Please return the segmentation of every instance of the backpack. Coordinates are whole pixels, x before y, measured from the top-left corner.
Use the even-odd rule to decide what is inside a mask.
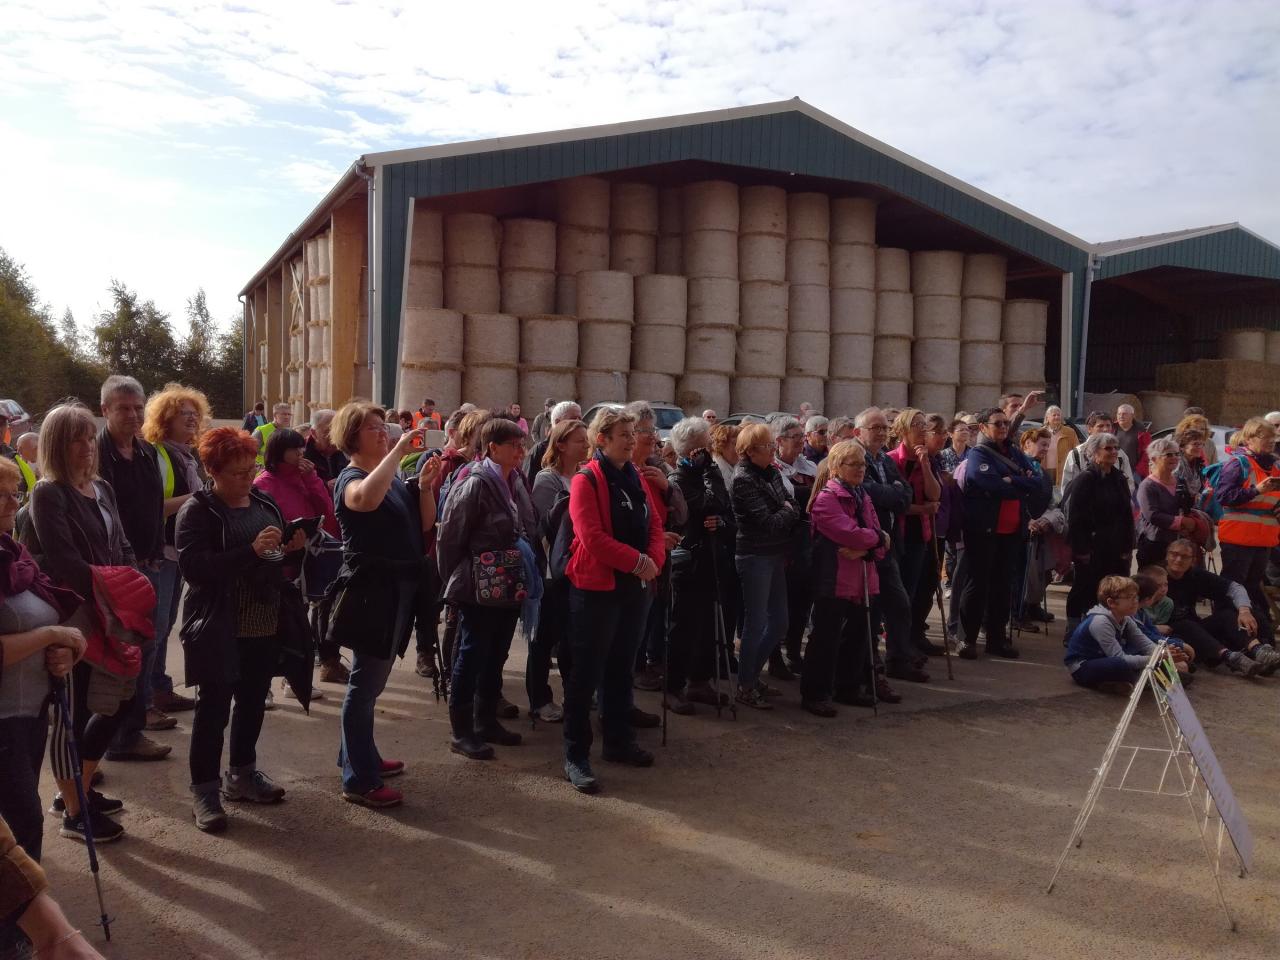
[[[1220,460],[1203,468],[1202,473],[1205,480],[1205,485],[1200,495],[1200,502],[1197,506],[1206,513],[1216,522],[1221,519],[1225,512],[1223,506],[1217,501],[1215,491],[1221,471],[1227,460]],[[1248,459],[1245,455],[1237,453],[1230,456],[1239,461],[1246,481],[1249,475],[1249,468]]]
[[[563,580],[566,575],[567,566],[573,552],[575,537],[572,519],[569,512],[570,492],[562,491],[557,496],[542,523],[542,534],[550,545],[548,561],[548,573],[553,581]],[[594,489],[596,485],[595,474],[588,469],[582,469],[578,474],[586,476]]]

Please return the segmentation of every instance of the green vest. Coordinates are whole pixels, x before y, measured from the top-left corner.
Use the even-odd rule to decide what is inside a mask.
[[[269,421],[253,431],[253,436],[258,439],[259,448],[256,460],[257,465],[260,467],[265,467],[265,451],[268,441],[277,428],[277,425],[273,421]]]
[[[24,499],[28,496],[35,485],[37,480],[34,470],[21,455],[15,455],[14,460],[20,471],[24,482]]]
[[[173,498],[175,487],[175,477],[173,465],[170,454],[162,442],[152,444],[157,453],[159,466],[163,487],[163,495],[165,499]]]

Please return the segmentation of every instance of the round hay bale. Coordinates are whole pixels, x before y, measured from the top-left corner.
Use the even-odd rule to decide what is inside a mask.
[[[470,365],[465,368],[462,375],[462,395],[467,401],[485,409],[504,408],[516,401],[519,395],[518,371],[514,366],[504,367],[477,365]]]
[[[505,365],[517,366],[520,360],[519,320],[514,316],[498,313],[486,314],[467,314],[464,318],[465,329],[463,359],[466,366],[477,365],[488,366]]]
[[[914,383],[945,384],[955,385],[960,379],[960,341],[952,339],[917,338],[912,345],[911,378]]]
[[[684,188],[683,229],[687,236],[691,232],[710,230],[735,232],[739,230],[740,216],[737,184],[725,181],[703,181],[689,184]]]
[[[781,379],[776,377],[764,377],[738,376],[731,381],[729,412],[742,412],[767,413],[778,409],[780,404]]]
[[[467,313],[497,313],[501,306],[501,291],[498,267],[492,267],[462,265],[446,267],[444,279],[444,303],[446,308]]]
[[[500,252],[500,265],[503,270],[515,269],[554,272],[556,265],[557,248],[556,239],[556,225],[554,221],[523,218],[512,218],[502,221],[502,238]]]
[[[911,338],[884,336],[875,336],[873,348],[873,365],[874,379],[895,380],[909,380],[911,375]]]
[[[1161,391],[1140,391],[1138,395],[1142,403],[1144,418],[1150,420],[1152,429],[1159,430],[1175,426],[1182,418],[1183,412],[1189,404],[1190,399],[1188,395]]]
[[[688,282],[685,277],[676,275],[649,274],[636,277],[634,287],[635,319],[637,324],[662,324],[682,327],[686,325],[688,312]]]
[[[1005,343],[1034,344],[1044,345],[1047,337],[1048,302],[1042,300],[1017,299],[1005,301],[1003,315],[1002,338]],[[1261,351],[1254,358],[1262,357]]]
[[[578,278],[560,275],[556,276],[556,313],[566,316],[573,317],[578,316]]]
[[[1007,343],[1004,345],[1003,362],[1003,380],[1007,383],[1029,383],[1043,382],[1045,375],[1045,344]]]
[[[737,328],[739,317],[740,287],[738,281],[715,278],[691,278],[688,282],[688,326]]]
[[[319,243],[318,239],[311,239],[304,242],[304,254],[308,280],[313,279],[320,274],[319,265]]]
[[[317,266],[316,275],[326,277],[331,275],[331,231],[326,231],[317,238]]]
[[[785,282],[767,281],[748,281],[740,284],[740,324],[743,329],[763,329],[786,330],[788,326],[789,288]]]
[[[788,330],[830,333],[831,309],[830,289],[825,285],[803,284],[790,284],[788,292]]]
[[[907,381],[890,379],[886,380],[878,379],[873,381],[872,390],[875,404],[882,407],[891,407],[900,409],[908,405],[909,387]]]
[[[631,365],[631,324],[585,319],[580,322],[578,340],[579,352],[578,361],[581,368],[602,371],[627,371]]]
[[[684,275],[683,235],[676,235],[660,235],[657,242],[657,247],[655,265],[656,272],[660,274],[677,275]]]
[[[576,368],[578,359],[578,322],[576,317],[550,314],[520,317],[520,359],[522,365],[544,369]]]
[[[876,279],[876,258],[875,247],[868,244],[843,243],[830,245],[830,283],[833,288],[851,288],[874,290]]]
[[[971,383],[996,386],[1002,381],[1004,348],[1004,344],[979,341],[962,341],[960,348],[960,383],[965,384]],[[973,409],[967,406],[962,405],[962,409]]]
[[[698,230],[685,233],[683,246],[684,272],[690,278],[721,278],[737,280],[738,275],[738,235],[735,231],[719,230]]]
[[[964,297],[961,306],[961,318],[960,339],[967,342],[1000,342],[1003,323],[1003,301],[983,298]]]
[[[830,339],[830,376],[841,379],[870,381],[873,375],[874,363],[874,337],[869,334],[833,334]]]
[[[830,292],[831,312],[831,334],[874,334],[876,323],[876,311],[877,295],[874,290],[857,288],[837,288],[833,287]]]
[[[786,279],[793,284],[807,284],[830,285],[830,259],[829,246],[825,240],[801,239],[792,239],[788,241],[786,253]]]
[[[999,300],[1003,300],[1006,294],[1007,258],[1000,254],[967,254],[964,259],[962,293],[963,297],[982,297]]]
[[[910,270],[911,274],[911,289],[916,295],[931,296],[960,296],[963,285],[964,255],[956,251],[916,251],[911,254]]]
[[[629,324],[634,321],[634,279],[632,275],[621,271],[582,271],[577,276],[577,315],[584,320],[598,320]]]
[[[556,274],[550,271],[521,269],[505,269],[500,272],[501,312],[520,316],[552,313],[555,308]]]
[[[961,335],[962,321],[962,301],[960,297],[936,295],[915,295],[914,300],[914,337],[959,339]]]
[[[880,291],[910,292],[911,286],[910,253],[905,249],[878,247],[876,253],[876,288]]]
[[[573,276],[582,271],[608,270],[610,258],[610,237],[607,230],[561,224],[557,231],[556,272],[562,275]]]
[[[689,415],[700,415],[703,410],[710,408],[719,411],[728,410],[730,401],[730,378],[723,374],[699,372],[687,372],[678,381],[675,403]]]
[[[975,414],[988,407],[995,406],[1001,393],[998,385],[976,383],[962,382],[957,386],[956,392],[955,411],[966,411]]]
[[[841,197],[831,199],[830,210],[831,223],[830,237],[832,244],[856,244],[871,245],[875,243],[876,235],[876,201],[868,198],[854,197]]]
[[[878,336],[914,337],[914,301],[911,294],[892,290],[882,290],[877,293],[876,316],[876,326],[875,331]]]
[[[1276,365],[1280,365],[1280,331],[1267,331],[1266,338],[1265,361],[1269,364]]]
[[[413,363],[462,364],[464,357],[463,349],[465,328],[463,314],[457,311],[441,309],[405,310],[401,328],[402,341],[400,355],[402,361]]]
[[[823,407],[828,416],[843,416],[852,417],[873,404],[873,385],[871,380],[834,378],[827,380],[825,387],[825,403]]]
[[[324,327],[320,324],[316,323],[309,325],[307,335],[308,345],[307,352],[309,357],[314,361],[319,361],[322,357],[324,346]],[[265,341],[260,346],[260,369],[265,370],[266,356]]]
[[[742,188],[740,195],[740,217],[739,232],[744,235],[771,235],[785,238],[787,234],[787,194],[783,188],[765,185],[755,185]]]
[[[397,394],[397,404],[400,408],[415,409],[425,396],[435,399],[439,408],[452,411],[460,406],[463,398],[461,369],[455,368],[431,368],[402,365],[399,376],[399,388]]]
[[[677,187],[667,187],[659,189],[659,218],[658,231],[661,237],[681,236],[683,232],[683,207],[684,201],[683,188]]]
[[[611,194],[610,229],[615,232],[628,232],[657,235],[659,231],[659,192],[657,187],[646,183],[613,183]]]
[[[956,404],[957,388],[955,383],[932,383],[912,382],[908,391],[910,405],[928,413],[937,413],[949,419],[957,409]]]
[[[641,399],[654,402],[673,403],[676,395],[676,377],[668,374],[646,371],[630,371],[628,383],[628,397],[633,400]]]
[[[830,367],[830,334],[825,332],[793,331],[787,334],[787,354],[786,371],[788,376],[808,376],[826,378]]]
[[[444,259],[443,214],[439,211],[431,209],[420,203],[415,203],[407,254],[410,263],[417,264],[443,265]]]
[[[557,220],[562,225],[591,228],[606,232],[610,225],[611,190],[608,180],[594,177],[578,177],[559,181],[555,183]]]
[[[610,270],[629,273],[632,277],[655,273],[657,261],[657,235],[637,232],[614,232],[611,237]]]
[[[625,371],[600,371],[580,370],[577,379],[577,398],[584,411],[594,404],[604,402],[617,402],[624,403],[628,401],[628,377]]]
[[[474,266],[497,267],[499,263],[499,256],[502,231],[496,218],[488,214],[472,213],[456,213],[445,216],[445,266]]]
[[[631,364],[634,370],[671,375],[678,375],[684,372],[686,349],[686,329],[682,326],[667,325],[637,324],[632,333],[632,345]]]
[[[519,373],[519,401],[524,411],[541,410],[546,398],[550,397],[560,401],[577,397],[577,379],[575,370],[559,370],[521,369]]]
[[[1219,349],[1220,359],[1236,359],[1256,361],[1260,362],[1265,361],[1267,342],[1267,331],[1262,329],[1239,328],[1220,332]]]
[[[787,202],[787,226],[789,240],[808,239],[826,242],[830,240],[830,199],[827,194],[808,192],[788,193]]]
[[[785,330],[767,329],[744,329],[738,333],[736,353],[736,373],[741,376],[780,378],[786,373],[787,335]]]
[[[734,372],[736,360],[737,334],[734,328],[721,326],[705,327],[690,326],[686,333],[685,372],[730,374]]]
[[[412,261],[407,268],[404,309],[418,309],[441,308],[444,303],[444,270],[438,265],[421,264]]]
[[[823,377],[800,376],[790,375],[783,380],[780,395],[779,409],[790,411],[798,410],[802,404],[808,403],[816,409],[825,399],[825,382]]]
[[[740,234],[738,241],[738,271],[741,281],[781,281],[786,279],[787,267],[787,240],[783,237],[771,234],[756,233],[754,234]]]

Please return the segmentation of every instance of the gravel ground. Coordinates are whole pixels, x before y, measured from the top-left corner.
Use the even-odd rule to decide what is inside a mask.
[[[673,717],[666,749],[651,730],[641,740],[659,755],[653,770],[633,770],[596,762],[605,791],[595,799],[575,794],[561,778],[559,725],[519,726],[527,740],[486,764],[450,755],[446,713],[408,664],[399,664],[379,705],[381,752],[407,760],[404,807],[378,813],[342,802],[334,763],[340,688],[329,686],[309,717],[285,698],[266,718],[259,765],[290,791],[285,803],[269,808],[230,807],[232,826],[223,836],[204,836],[191,823],[186,761],[188,713],[176,730],[155,735],[174,746],[174,758],[159,764],[107,764],[106,792],[126,799],[126,839],[101,850],[103,883],[115,923],[107,957],[188,958],[554,957],[559,958],[890,958],[1275,958],[1280,937],[1280,736],[1275,717],[1280,678],[1250,681],[1201,671],[1190,695],[1256,836],[1254,873],[1242,881],[1226,853],[1223,886],[1240,928],[1229,932],[1184,800],[1108,792],[1100,802],[1081,849],[1073,852],[1051,896],[1044,889],[1125,700],[1074,689],[1061,666],[1060,630],[1023,637],[1021,661],[955,661],[955,681],[935,659],[929,685],[898,684],[907,700],[878,713],[847,707],[832,721],[801,712],[795,684],[773,712]],[[44,857],[57,897],[87,932],[96,914],[82,846],[58,837],[50,817]],[[1156,746],[1162,734],[1149,700],[1135,722],[1135,739]],[[507,695],[523,693],[523,643],[517,638],[508,668]],[[656,694],[637,694],[643,707],[658,709]]]

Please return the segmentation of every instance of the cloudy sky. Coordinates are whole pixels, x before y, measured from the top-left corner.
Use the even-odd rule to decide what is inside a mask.
[[[0,137],[9,181],[0,204],[0,245],[22,263],[57,312],[69,305],[86,328],[116,276],[179,317],[186,297],[203,285],[219,320],[237,312],[236,292],[354,159],[364,152],[682,113],[800,96],[823,111],[1089,240],[1100,240],[1236,220],[1280,242],[1280,203],[1275,159],[1280,153],[1280,4],[1272,0],[1060,0],[642,0],[393,4],[380,2],[84,2],[5,0],[0,43]]]

